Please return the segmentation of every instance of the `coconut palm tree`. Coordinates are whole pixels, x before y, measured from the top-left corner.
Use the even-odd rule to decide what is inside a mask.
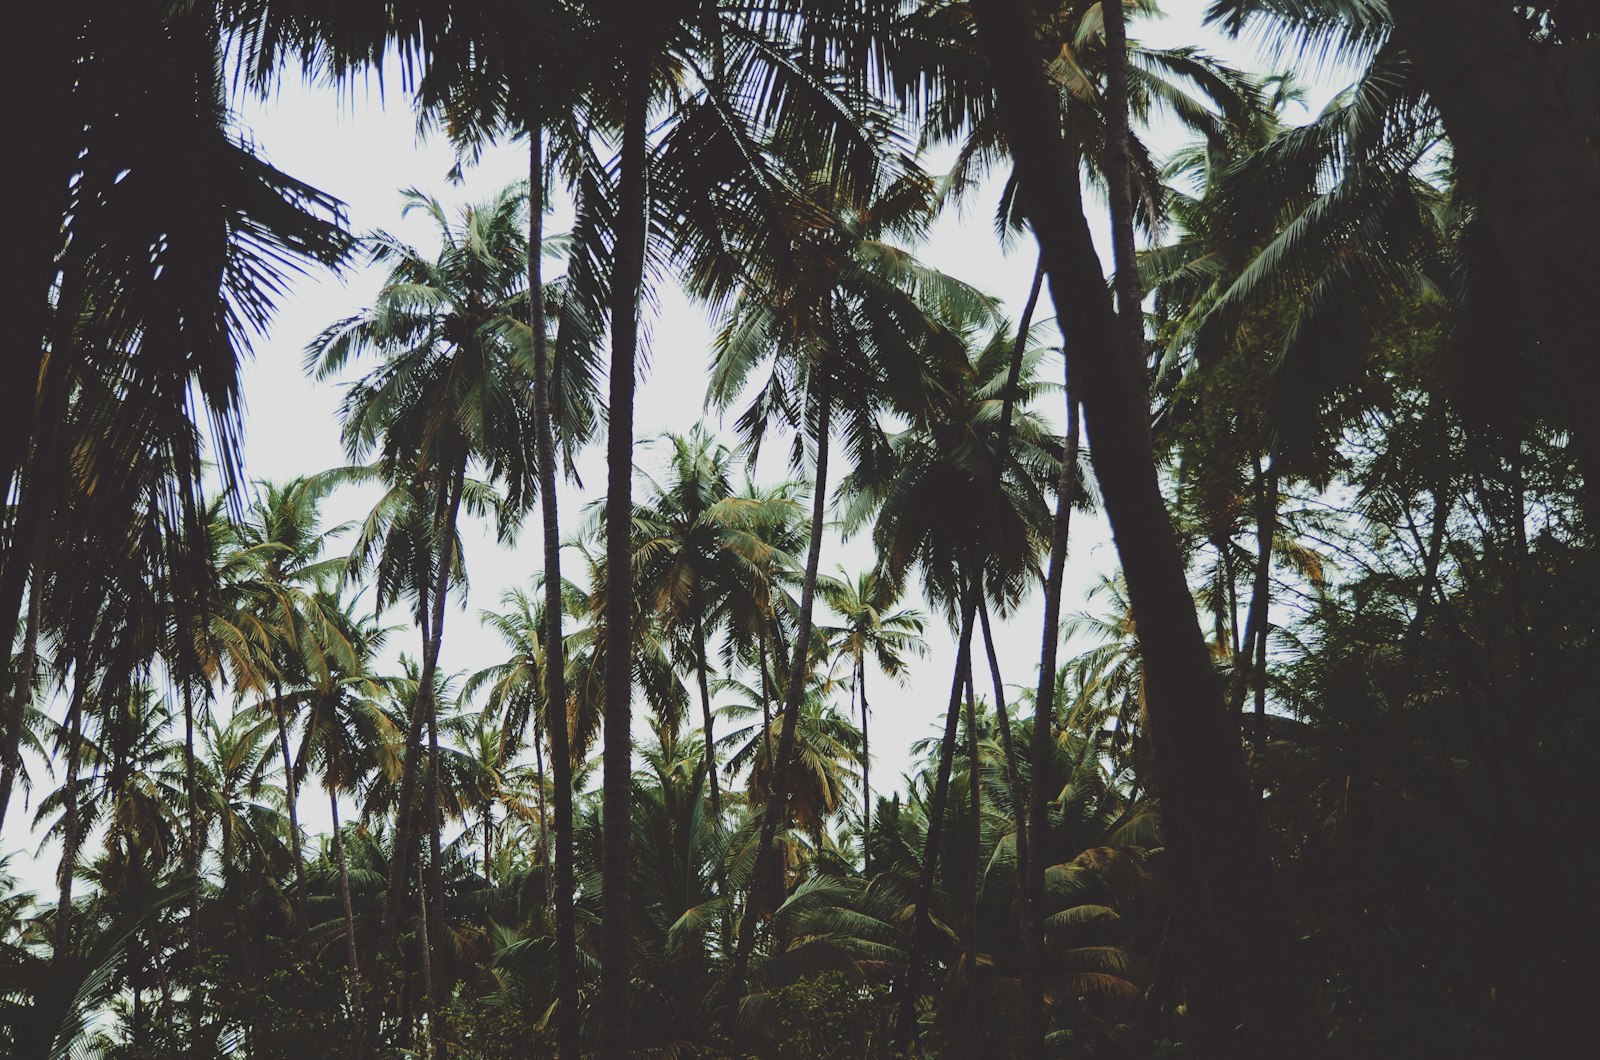
[[[456,528],[471,465],[478,462],[505,491],[506,511],[521,511],[538,487],[532,464],[534,427],[526,390],[527,367],[507,338],[525,302],[525,238],[521,216],[527,200],[514,187],[452,220],[439,202],[415,191],[406,193],[406,211],[422,211],[434,221],[441,244],[434,258],[382,232],[364,240],[373,260],[391,270],[371,309],[330,326],[308,346],[307,363],[322,378],[338,372],[354,357],[371,350],[385,360],[350,390],[343,407],[345,447],[357,461],[376,449],[382,474],[392,483],[418,483],[432,504],[420,557],[429,577],[407,586],[418,602],[423,645],[419,678],[422,702],[411,719],[398,804],[397,856],[393,860],[383,925],[385,941],[392,938],[419,830],[414,802],[424,725],[435,725],[432,697],[452,576],[458,563]]]
[[[869,570],[851,578],[841,570],[839,577],[822,584],[822,592],[829,608],[842,619],[838,626],[823,625],[820,630],[834,656],[850,668],[852,700],[859,703],[862,771],[862,808],[861,827],[864,873],[871,875],[870,847],[867,841],[871,826],[870,756],[868,739],[869,713],[866,679],[868,657],[888,677],[903,681],[907,654],[925,655],[926,647],[922,637],[926,622],[919,610],[898,607],[902,595],[893,582]]]
[[[931,367],[961,356],[945,322],[957,319],[978,320],[993,312],[992,302],[968,286],[926,266],[887,239],[917,232],[929,217],[931,183],[910,176],[878,187],[863,201],[834,201],[832,218],[816,237],[820,259],[781,288],[744,288],[718,335],[708,399],[723,408],[743,393],[751,377],[763,369],[767,374],[738,422],[748,448],[755,457],[768,431],[781,425],[797,429],[793,463],[800,464],[808,435],[815,447],[810,535],[783,710],[792,723],[811,663],[812,622],[829,483],[828,468],[835,429],[846,439],[856,475],[870,481],[880,476],[888,451],[879,417],[887,409],[914,416],[928,405]],[[757,857],[767,859],[783,803],[783,784],[793,739],[786,724],[779,735],[771,814],[764,818]],[[731,981],[737,987],[754,943],[755,921],[743,920]],[[755,873],[756,887],[771,874]]]

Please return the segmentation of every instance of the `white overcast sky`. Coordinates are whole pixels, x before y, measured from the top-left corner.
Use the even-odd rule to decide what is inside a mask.
[[[429,219],[400,217],[400,189],[415,186],[452,207],[481,200],[527,174],[526,144],[512,143],[489,150],[457,186],[445,179],[456,159],[441,137],[422,138],[397,79],[337,90],[290,77],[270,100],[239,99],[239,120],[270,163],[344,201],[353,232],[384,228],[422,247],[437,245]],[[279,481],[343,464],[337,412],[342,385],[308,380],[301,367],[304,346],[324,326],[369,304],[381,281],[380,270],[358,268],[340,277],[316,270],[296,280],[243,370],[245,471],[251,479]],[[634,433],[641,441],[663,431],[683,431],[703,421],[731,441],[731,426],[703,410],[711,324],[707,314],[663,280],[658,315],[648,323],[647,373],[640,384]],[[502,548],[487,525],[465,529],[470,587],[467,605],[448,614],[441,664],[444,673],[469,671],[504,658],[502,644],[478,622],[479,610],[495,607],[504,588],[526,584],[543,563],[537,518],[532,517],[514,545]],[[1007,252],[1000,247],[991,225],[1000,185],[992,180],[959,213],[947,212],[917,252],[923,260],[1001,299],[1014,318],[1028,291],[1037,253],[1031,241],[1020,241]],[[872,680],[874,789],[899,786],[913,741],[932,734],[949,692],[954,637],[936,620],[930,630],[928,656],[913,663],[902,687],[880,676]],[[1205,0],[1165,0],[1166,18],[1134,22],[1132,35],[1155,46],[1195,45],[1250,70],[1262,67],[1252,50],[1202,27]],[[1068,613],[1092,606],[1087,591],[1116,567],[1104,522],[1079,516],[1074,521],[1063,605]],[[998,652],[1007,683],[1032,685],[1040,647],[1041,609],[1038,595],[997,632]],[[51,782],[34,762],[35,790],[28,809],[12,807],[0,851],[18,850],[11,864],[34,888],[47,888],[56,854],[49,848],[31,865],[36,838],[26,833],[39,795]],[[581,499],[568,488],[561,498],[563,533],[574,532],[582,503],[598,495],[604,484],[604,448],[596,444],[579,464],[587,490]],[[831,534],[824,544],[823,571],[861,570],[873,559],[865,535],[848,543]],[[353,491],[333,497],[326,511],[330,522],[358,517],[369,499]],[[329,824],[322,798],[304,797],[301,817],[307,829],[322,830]],[[786,446],[772,446],[759,469],[764,482],[783,475]],[[1106,210],[1091,197],[1090,220],[1108,267]],[[1149,134],[1159,155],[1182,142],[1170,125],[1161,122]],[[566,202],[558,202],[546,231],[563,232],[571,217]],[[417,633],[407,629],[394,638],[395,649],[420,655]],[[643,444],[635,456],[640,467],[652,469],[656,456]],[[1051,315],[1047,293],[1035,319]],[[357,363],[346,381],[372,363]],[[1059,362],[1045,370],[1059,378]],[[979,689],[989,685],[980,667]],[[938,173],[939,157],[926,161]]]

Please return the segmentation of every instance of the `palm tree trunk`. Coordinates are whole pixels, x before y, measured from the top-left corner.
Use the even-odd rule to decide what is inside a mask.
[[[1067,421],[1066,439],[1057,486],[1057,501],[1046,579],[1041,654],[1030,744],[1030,782],[1026,808],[1030,847],[1020,892],[1023,1055],[1041,1057],[1047,1028],[1044,1007],[1044,877],[1049,857],[1049,816],[1046,782],[1052,759],[1057,663],[1060,640],[1061,601],[1073,506],[1077,500],[1078,471],[1081,423],[1069,371],[1064,378]]]
[[[712,814],[719,827],[721,823],[721,798],[717,770],[717,762],[713,732],[713,718],[708,687],[706,636],[700,603],[697,598],[694,604],[698,686],[702,709],[705,755],[707,766]]]
[[[419,929],[417,938],[423,983],[423,1008],[426,1018],[426,1035],[427,1047],[425,1055],[432,1055],[436,1044],[436,1008],[434,1004],[434,986],[428,890],[424,876],[425,868],[419,859],[416,866],[416,877]]]
[[[464,461],[446,482],[437,529],[439,534],[437,566],[425,609],[427,622],[416,700],[408,725],[400,782],[395,840],[380,931],[380,949],[387,950],[393,945],[400,912],[412,874],[411,862],[415,860],[418,831],[415,820],[416,784],[419,760],[423,753],[423,726],[436,710],[434,683],[441,644],[445,609],[449,589],[457,522],[464,484],[465,468]]]
[[[1045,258],[1041,252],[1027,300],[1021,317],[1008,371],[1007,382],[1002,401],[1002,410],[997,449],[990,487],[991,503],[997,504],[1002,490],[1005,471],[1010,458],[1010,442],[1016,394],[1033,314],[1038,302],[1046,275]],[[1031,825],[1017,800],[1021,798],[1014,752],[1008,751],[1010,775],[1018,827],[1018,872],[1025,885],[1020,889],[1025,895],[1027,875],[1027,849],[1026,834]],[[990,642],[985,608],[985,625],[986,647],[990,655],[992,672],[996,682],[996,703],[1005,727],[1003,731],[1009,734],[1009,721],[1006,717],[998,677],[998,669]],[[1025,899],[1018,902],[1019,930],[1026,951],[1028,937],[1033,929]],[[1025,960],[1022,965],[1023,994],[1026,999],[1043,972],[1035,970],[1030,976],[1029,966]],[[1064,482],[1068,467],[1076,464],[1075,457],[1062,467]],[[1046,629],[1053,628],[1047,604]],[[1074,411],[1069,400],[1069,419],[1075,423]],[[1060,595],[1058,578],[1056,593]],[[1024,1005],[1025,1017],[1027,1009],[1025,1000]],[[1058,509],[1058,521],[1062,518]]]
[[[1270,601],[1270,572],[1277,517],[1278,472],[1274,460],[1263,474],[1258,462],[1255,471],[1256,510],[1258,552],[1241,654],[1235,657],[1228,693],[1228,710],[1236,716],[1241,712],[1252,683],[1259,689],[1257,717],[1251,731],[1252,740],[1258,753],[1263,748],[1265,738],[1264,701],[1265,679],[1265,652]]]
[[[929,928],[933,895],[942,838],[942,830],[958,732],[963,682],[970,659],[970,647],[977,601],[976,593],[968,590],[961,621],[954,677],[948,704],[932,801],[928,813],[928,825],[905,965],[898,985],[894,1044],[897,1054],[908,1053],[914,1033],[915,1004],[919,992],[925,941]]]
[[[555,837],[554,910],[556,945],[557,1046],[559,1060],[579,1060],[577,962],[574,903],[572,786],[562,625],[560,547],[552,403],[553,356],[548,341],[542,275],[544,161],[541,129],[537,122],[530,122],[530,216],[529,261],[530,316],[535,365],[533,382],[544,567],[544,704],[543,717],[551,748]]]
[[[1160,490],[1149,424],[1148,396],[1130,358],[1119,354],[1118,326],[1083,211],[1077,164],[1060,133],[1059,102],[1045,83],[1036,47],[1017,0],[978,0],[973,7],[1030,219],[1047,263],[1055,304],[1064,325],[1075,393],[1083,406],[1097,478],[1129,590],[1144,656],[1151,730],[1156,743],[1166,822],[1181,883],[1195,887],[1215,918],[1214,938],[1232,995],[1228,1026],[1235,1027],[1242,1056],[1315,1056],[1322,1050],[1319,1020],[1289,946],[1288,918],[1274,881],[1259,806],[1247,776],[1234,718],[1229,716],[1196,615],[1176,534]],[[1025,1048],[1035,1056],[1043,1050],[1043,1021],[1034,1005]],[[1032,869],[1037,880],[1043,858],[1036,855]]]
[[[546,767],[541,735],[535,741],[536,777],[538,788],[538,812],[540,816],[539,842],[541,863],[544,868],[546,903],[553,908],[556,894],[555,872],[551,854],[546,793]],[[490,840],[489,833],[490,820],[486,817],[485,845],[487,851]]]
[[[982,873],[982,828],[981,773],[973,670],[970,649],[967,654],[965,667],[967,750],[969,761],[969,814],[971,834],[971,847],[969,868],[971,889],[968,898],[966,964],[967,1017],[970,1040],[969,1055],[975,1058],[981,1057],[982,1034],[978,968],[979,940],[979,919]]]
[[[1028,851],[1028,821],[1024,805],[1025,799],[1020,777],[1020,767],[1007,708],[1001,671],[993,638],[987,601],[980,601],[978,612],[992,684],[997,723],[1001,737],[1016,829],[1017,875],[1019,882],[1025,879]]]
[[[622,1060],[630,1050],[631,849],[631,793],[632,597],[631,554],[633,415],[640,302],[646,246],[645,162],[651,67],[647,42],[637,33],[626,59],[626,95],[619,168],[612,314],[612,356],[610,368],[608,427],[608,492],[605,511],[607,573],[604,606],[605,633],[602,807],[602,919],[600,1019],[600,1060]]]
[[[771,739],[771,714],[770,710],[771,692],[771,678],[769,668],[767,635],[764,621],[758,628],[758,650],[760,654],[760,687],[762,715],[762,744],[766,767],[770,777],[773,764],[773,749]]]
[[[285,795],[289,829],[290,850],[294,871],[296,890],[293,906],[298,937],[297,944],[303,956],[309,954],[309,922],[306,910],[306,883],[298,818],[298,788],[295,777],[282,698],[281,683],[275,683],[275,698],[274,711],[285,776]]]
[[[359,1009],[361,1001],[361,976],[348,862],[342,836],[337,792],[330,783],[328,790],[332,825],[332,844],[339,873],[340,893],[343,910],[349,978],[352,1001]]]
[[[862,821],[863,867],[864,875],[871,876],[870,842],[871,810],[870,753],[868,734],[868,714],[869,710],[866,690],[864,658],[858,653],[856,659],[856,683],[861,710],[862,760],[862,785],[863,807]]]
[[[22,769],[21,747],[37,669],[38,645],[42,608],[44,563],[47,556],[47,536],[37,535],[32,549],[33,559],[29,566],[30,585],[26,618],[24,625],[22,658],[6,718],[4,744],[0,748],[0,832],[3,828],[16,778]]]
[[[193,888],[189,898],[188,945],[190,966],[197,965],[203,938],[200,923],[202,900],[201,876],[204,840],[199,817],[192,676],[186,674],[183,679],[184,754],[187,833],[184,849],[184,860]],[[204,991],[199,987],[200,976],[195,975],[191,988],[190,1023],[191,1038],[197,1040],[204,1013]]]
[[[761,901],[768,881],[782,885],[782,867],[772,865],[773,846],[787,803],[787,773],[793,754],[799,712],[809,670],[808,657],[826,511],[832,411],[831,386],[825,369],[819,367],[815,399],[817,407],[817,448],[808,549],[792,656],[782,707],[782,722],[767,804],[763,812],[750,893],[739,927],[739,934],[729,981],[725,1025],[731,1033],[746,980],[749,959],[753,950]]]
[[[1112,220],[1115,290],[1125,352],[1141,377],[1145,374],[1144,330],[1134,234],[1132,164],[1130,145],[1126,14],[1124,0],[1104,0],[1101,5],[1107,54],[1106,97],[1107,152],[1106,171]]]
[[[59,896],[55,921],[54,958],[58,962],[64,959],[71,942],[71,907],[76,865],[81,838],[78,791],[82,736],[82,718],[87,692],[87,676],[81,665],[75,666],[74,687],[69,707],[69,737],[67,754],[63,819],[63,850],[58,872]]]
[[[437,704],[428,717],[428,753],[427,758],[428,802],[427,813],[429,850],[423,898],[427,911],[426,927],[424,932],[425,952],[431,955],[438,945],[436,934],[444,930],[441,844],[442,816],[440,773],[442,762],[439,750],[437,719]],[[428,996],[431,1029],[438,1010],[438,998],[430,985]]]

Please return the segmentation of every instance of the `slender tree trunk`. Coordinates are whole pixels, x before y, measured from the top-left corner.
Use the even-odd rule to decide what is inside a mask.
[[[1439,110],[1452,143],[1457,174],[1471,192],[1506,261],[1507,271],[1539,337],[1558,367],[1590,502],[1600,505],[1600,429],[1593,412],[1600,404],[1600,320],[1593,308],[1594,291],[1600,287],[1600,159],[1591,136],[1563,100],[1548,62],[1551,50],[1541,53],[1529,42],[1510,5],[1491,0],[1396,0],[1389,4],[1397,40],[1415,65],[1417,78]]]
[[[817,367],[817,447],[807,559],[802,585],[800,608],[782,709],[782,721],[767,803],[763,812],[749,899],[740,922],[737,944],[729,980],[725,1025],[731,1033],[746,980],[749,960],[754,947],[758,916],[768,883],[782,887],[782,867],[771,864],[777,830],[786,813],[788,768],[793,756],[798,717],[809,668],[809,650],[826,510],[832,410],[831,387],[825,367]]]
[[[1265,652],[1270,606],[1270,578],[1273,544],[1276,530],[1279,477],[1274,460],[1263,474],[1258,462],[1255,471],[1257,542],[1258,552],[1241,654],[1235,657],[1228,693],[1228,710],[1238,716],[1253,683],[1258,688],[1259,705],[1250,736],[1258,753],[1263,749],[1265,737],[1264,702],[1265,678]]]
[[[1073,507],[1077,500],[1078,470],[1081,427],[1078,402],[1072,388],[1071,372],[1064,374],[1067,426],[1064,451],[1057,486],[1057,501],[1046,580],[1040,664],[1030,744],[1030,782],[1026,808],[1030,845],[1023,885],[1019,890],[1021,914],[1022,1023],[1024,1056],[1042,1057],[1047,1028],[1044,1007],[1044,878],[1049,859],[1049,812],[1046,783],[1052,760],[1057,664],[1060,641],[1061,600]]]
[[[870,840],[871,810],[870,755],[868,732],[869,709],[866,691],[864,659],[859,653],[856,658],[856,689],[860,699],[862,747],[862,783],[863,813],[862,817],[863,869],[864,875],[871,876]]]
[[[968,809],[971,833],[971,845],[969,869],[971,890],[968,897],[966,963],[967,1015],[969,1035],[969,1055],[976,1059],[981,1056],[983,1040],[978,966],[979,944],[979,919],[983,872],[982,827],[982,782],[973,669],[970,648],[965,657],[965,666],[967,750],[969,765]]]
[[[762,737],[763,753],[768,774],[772,777],[773,751],[771,739],[771,680],[769,668],[767,635],[764,622],[758,630],[758,650],[760,654],[760,668],[762,723]]]
[[[554,350],[548,344],[542,273],[544,163],[541,128],[537,122],[530,122],[530,217],[529,264],[530,316],[535,365],[533,382],[544,567],[545,615],[541,634],[544,644],[544,722],[551,748],[555,836],[554,911],[556,943],[557,1048],[559,1060],[579,1060],[578,990],[574,908],[572,781],[562,616],[560,549],[552,386]]]
[[[384,951],[393,946],[400,911],[409,885],[419,836],[416,820],[416,783],[419,761],[423,754],[423,726],[436,710],[434,683],[442,640],[442,630],[454,557],[454,543],[465,473],[465,461],[447,481],[438,522],[438,565],[424,610],[427,620],[416,701],[408,723],[400,783],[394,848],[380,929],[379,948]]]
[[[722,819],[720,791],[713,728],[713,718],[708,685],[706,636],[701,605],[697,598],[694,603],[698,685],[703,719],[704,747],[708,773],[710,800],[713,818],[720,828]]]
[[[22,769],[21,747],[27,721],[27,709],[32,697],[37,668],[37,652],[42,609],[44,563],[47,555],[45,535],[36,535],[28,575],[30,581],[26,619],[24,624],[22,657],[13,694],[10,699],[3,746],[0,750],[0,831],[2,831],[16,780]]]
[[[332,843],[339,874],[340,893],[343,910],[349,979],[352,1001],[359,1010],[362,995],[361,976],[348,862],[342,836],[337,793],[330,783],[329,795],[332,829]]]
[[[75,872],[81,837],[81,825],[79,809],[79,780],[82,734],[82,716],[86,701],[88,675],[80,663],[74,669],[74,687],[69,706],[69,739],[66,759],[65,802],[63,813],[63,850],[58,872],[59,896],[55,921],[54,960],[59,963],[65,958],[71,943],[71,908]]]
[[[1083,405],[1097,479],[1127,583],[1145,664],[1150,724],[1156,744],[1166,824],[1180,883],[1194,886],[1215,918],[1214,938],[1231,992],[1229,1019],[1243,1056],[1317,1056],[1323,1048],[1319,1021],[1289,945],[1288,918],[1273,877],[1259,805],[1246,773],[1235,721],[1228,713],[1197,618],[1176,534],[1159,488],[1145,388],[1128,356],[1121,356],[1118,328],[1083,211],[1077,166],[1061,134],[1059,100],[1045,83],[1034,41],[1017,0],[976,0],[973,7],[1029,216],[1045,257],[1056,307],[1064,326],[1075,394]],[[1035,1056],[1042,1051],[1043,1024],[1035,1007],[1027,1048]]]
[[[306,886],[301,839],[298,820],[298,787],[295,777],[282,698],[281,682],[275,682],[275,695],[274,712],[285,776],[285,795],[289,829],[290,851],[294,869],[296,891],[293,907],[296,922],[297,946],[303,957],[309,955],[309,938],[310,928],[306,908]]]
[[[546,776],[545,762],[541,739],[535,739],[536,774],[538,787],[538,810],[540,817],[539,840],[540,856],[545,878],[546,903],[553,909],[555,898],[555,875],[548,828],[548,808],[545,794]],[[491,819],[486,816],[485,827],[485,843],[487,852],[489,842]]]
[[[197,1041],[205,1010],[204,992],[200,986],[200,977],[197,972],[203,939],[200,920],[203,901],[202,870],[204,840],[199,815],[192,674],[183,677],[183,693],[185,794],[187,821],[187,833],[184,845],[184,860],[193,888],[189,898],[187,933],[188,959],[192,976],[189,1011],[191,1039]]]
[[[907,1053],[914,1037],[915,1007],[921,984],[924,946],[930,925],[931,908],[942,839],[943,826],[960,719],[962,687],[969,660],[972,631],[977,598],[975,592],[967,590],[968,599],[963,603],[954,676],[947,709],[933,796],[928,815],[928,824],[905,964],[897,989],[894,1047],[899,1054]]]
[[[604,607],[606,642],[604,663],[602,917],[600,1013],[600,1060],[621,1060],[630,1052],[631,870],[631,789],[632,599],[631,552],[633,420],[639,306],[646,249],[646,208],[645,163],[650,83],[650,54],[640,33],[626,54],[626,97],[619,165],[608,421],[608,489],[605,512],[607,572]]]
[[[426,869],[423,903],[427,908],[424,936],[426,950],[431,958],[434,951],[440,948],[438,934],[444,930],[441,841],[442,811],[440,780],[441,759],[438,738],[436,703],[427,721],[428,733],[427,775],[428,783],[427,810],[429,853]],[[432,1032],[439,1009],[439,998],[431,984],[428,993],[430,1036],[435,1049],[440,1048],[440,1039]]]
[[[426,1024],[426,1055],[433,1055],[437,1045],[436,1010],[433,1000],[434,986],[428,890],[424,876],[425,868],[419,858],[416,867],[417,903],[419,922],[419,928],[417,940],[423,983],[423,1007]]]
[[[1103,0],[1101,7],[1103,17],[1107,57],[1106,96],[1107,153],[1105,162],[1111,212],[1114,262],[1114,284],[1124,349],[1142,380],[1146,372],[1142,297],[1137,267],[1133,212],[1133,191],[1127,60],[1126,11],[1123,0]]]
[[[1001,737],[1016,829],[1017,877],[1019,885],[1025,880],[1028,851],[1028,821],[1025,805],[1025,794],[1021,783],[1019,761],[1008,714],[1001,671],[993,638],[987,601],[980,601],[978,614],[992,683],[997,723]]]

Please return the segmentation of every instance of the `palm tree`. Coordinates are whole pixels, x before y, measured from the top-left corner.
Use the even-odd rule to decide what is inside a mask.
[[[738,422],[753,459],[770,429],[780,424],[798,428],[793,462],[800,464],[807,434],[815,445],[810,534],[783,709],[786,722],[779,736],[771,811],[764,819],[756,856],[765,862],[778,824],[787,761],[793,746],[792,724],[811,663],[812,623],[827,499],[829,462],[836,413],[858,476],[871,482],[881,473],[888,449],[879,418],[886,409],[916,416],[928,403],[930,367],[960,356],[944,320],[978,320],[993,312],[992,302],[971,288],[919,262],[885,237],[914,234],[929,216],[931,187],[926,180],[908,177],[876,188],[868,201],[834,201],[832,218],[816,236],[818,259],[782,288],[744,288],[718,336],[708,401],[724,408],[743,393],[751,375],[764,366],[770,371]],[[754,917],[742,920],[729,997],[735,997],[756,935]],[[754,878],[758,889],[770,873],[757,872]],[[825,200],[826,188],[818,188],[812,197]]]
[[[341,370],[350,358],[368,349],[381,353],[385,362],[352,388],[344,403],[344,440],[354,460],[376,448],[384,477],[395,483],[416,482],[431,503],[422,558],[427,577],[407,586],[417,601],[423,642],[419,679],[422,699],[410,722],[398,803],[397,852],[391,867],[383,925],[385,943],[392,939],[418,836],[415,794],[424,725],[435,726],[433,694],[451,580],[457,564],[456,529],[470,466],[476,460],[505,488],[507,510],[521,511],[537,487],[531,458],[532,411],[526,397],[527,372],[507,337],[526,296],[521,212],[527,201],[514,187],[452,221],[438,202],[415,191],[406,193],[406,210],[423,210],[435,222],[441,244],[434,259],[382,232],[364,241],[376,263],[390,265],[390,274],[371,309],[330,326],[308,347],[307,362],[321,378]]]
[[[1195,614],[1174,532],[1157,483],[1145,388],[1121,348],[1119,332],[1083,212],[1078,181],[1059,178],[1078,172],[1077,154],[1058,134],[1059,114],[1039,64],[1016,60],[1037,52],[1019,6],[1009,0],[986,0],[973,6],[1014,156],[1026,209],[1044,255],[1056,304],[1065,324],[1074,394],[1081,399],[1092,444],[1091,455],[1141,631],[1150,690],[1150,709],[1168,807],[1184,868],[1210,898],[1243,1026],[1241,1034],[1260,1052],[1315,1052],[1315,1015],[1289,955],[1286,917],[1276,892],[1253,792]],[[1035,1048],[1043,1029],[1036,1019],[1029,1048]]]
[[[667,636],[688,642],[690,665],[697,674],[713,824],[722,820],[722,812],[710,695],[708,618],[733,606],[733,598],[748,595],[750,586],[760,582],[774,550],[760,535],[788,506],[782,501],[735,495],[732,479],[732,453],[698,426],[685,435],[665,435],[662,440],[668,448],[667,475],[660,479],[644,475],[645,496],[635,504],[634,579],[641,598],[658,617]]]
[[[897,1045],[910,1045],[911,1018],[930,903],[958,731],[961,688],[970,683],[970,643],[979,602],[986,597],[1004,610],[1013,607],[1025,590],[1046,539],[1048,489],[1066,473],[1059,469],[1067,450],[1026,407],[1040,386],[1030,370],[1013,388],[1014,344],[1008,327],[991,332],[961,367],[939,378],[941,398],[907,430],[891,439],[892,469],[880,487],[852,476],[844,485],[857,498],[846,516],[847,529],[870,519],[884,579],[901,586],[912,570],[920,571],[925,598],[942,609],[958,635],[958,653],[932,807],[905,976],[900,985]],[[1033,365],[1044,352],[1034,349]],[[1007,455],[998,456],[1003,439]]]
[[[841,617],[841,625],[820,627],[832,653],[850,667],[852,699],[859,702],[862,770],[862,808],[861,827],[864,873],[871,875],[870,847],[867,841],[871,827],[870,756],[868,738],[869,708],[866,681],[868,656],[887,677],[904,681],[906,654],[924,655],[927,648],[922,638],[926,618],[914,609],[897,608],[902,595],[893,582],[869,570],[851,578],[841,571],[840,576],[823,584],[822,593],[831,610]]]

